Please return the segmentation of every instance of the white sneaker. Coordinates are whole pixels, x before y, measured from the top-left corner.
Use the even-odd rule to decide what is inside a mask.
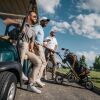
[[[28,81],[28,77],[26,76],[25,75],[22,71],[22,80]]]
[[[38,85],[42,87],[46,85],[42,82],[40,82],[42,81],[38,79],[36,82]]]
[[[28,87],[29,90],[36,93],[40,94],[41,92],[41,90],[37,89],[33,84],[29,84]]]

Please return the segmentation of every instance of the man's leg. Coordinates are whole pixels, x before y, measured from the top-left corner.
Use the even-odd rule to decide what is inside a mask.
[[[27,55],[30,60],[34,65],[32,71],[32,72],[29,78],[29,88],[31,88],[31,90],[37,93],[41,93],[41,91],[40,90],[36,88],[34,84],[36,83],[39,71],[40,68],[42,63],[41,62],[41,61],[38,56],[37,56],[33,53],[31,52],[27,52]]]
[[[33,83],[35,83],[37,79],[40,68],[42,64],[42,63],[38,56],[31,52],[27,52],[27,55],[29,59],[34,65],[32,71],[32,73],[30,77],[30,82],[32,80]]]
[[[26,55],[26,53],[28,49],[28,43],[24,42],[23,41],[20,45],[19,43],[20,48],[19,46],[20,53],[21,63],[22,67],[24,67],[23,64],[24,64],[24,60]],[[28,79],[22,71],[22,79],[24,80],[28,80]]]
[[[55,79],[56,70],[57,68],[56,69],[57,66],[54,54],[50,55],[50,58],[53,65],[52,72],[52,79]]]
[[[48,63],[49,59],[50,53],[48,49],[46,49],[45,52],[46,63]],[[47,66],[48,68],[47,64],[46,66],[43,73],[43,77],[46,81],[47,79]]]
[[[19,26],[20,26],[18,21],[16,19],[6,18],[4,21],[4,22],[6,25],[15,24]]]
[[[42,65],[39,72],[39,77],[38,75],[39,80],[42,78],[44,69],[46,68],[47,63],[45,57],[44,51],[42,46],[39,45],[39,56],[42,62]]]

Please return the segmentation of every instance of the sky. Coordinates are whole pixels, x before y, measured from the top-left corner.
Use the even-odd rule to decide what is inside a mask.
[[[88,66],[92,66],[92,62],[93,63],[96,55],[97,57],[99,53],[100,54],[100,17],[100,0],[37,0],[38,5],[38,9],[39,15],[40,18],[44,16],[48,17],[51,20],[48,25],[44,30],[45,34],[45,37],[49,35],[50,31],[51,30],[53,29],[57,31],[56,33],[56,37],[58,42],[58,51],[62,51],[60,50],[62,47],[70,49],[70,51],[74,52],[78,57],[78,59],[81,55],[85,55]],[[3,31],[3,28],[1,27],[4,27],[5,26],[0,27],[0,30]]]
[[[75,52],[73,53],[77,54],[78,58],[82,56],[80,55],[85,55],[88,66],[92,66],[93,63],[96,56],[98,56],[100,53],[100,0],[38,0],[39,13],[40,17],[45,16],[51,19],[51,20],[47,27],[44,29],[45,33],[45,37],[49,35],[50,30],[53,29],[57,30],[56,35],[57,40],[59,45],[59,47],[58,51],[60,51],[60,47],[61,49],[62,47],[70,49],[70,51]]]

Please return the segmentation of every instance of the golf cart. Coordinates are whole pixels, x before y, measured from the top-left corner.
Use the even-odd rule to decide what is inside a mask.
[[[21,33],[21,32],[23,28],[28,11],[33,10],[37,12],[37,7],[36,0],[0,0],[0,20],[5,20],[6,18],[17,19],[19,22],[20,20],[20,27],[18,27],[15,25],[14,24],[6,26],[6,29],[4,35],[1,35],[0,38],[0,100],[14,100],[14,99],[16,92],[17,84],[19,83],[21,87],[22,83],[21,77],[22,73],[22,67],[20,63],[20,59],[19,52],[17,46],[18,34]],[[15,27],[13,31],[13,26]],[[16,41],[16,43],[12,43],[15,41]],[[1,28],[1,24],[0,22],[0,26]],[[27,67],[29,66],[24,66]]]

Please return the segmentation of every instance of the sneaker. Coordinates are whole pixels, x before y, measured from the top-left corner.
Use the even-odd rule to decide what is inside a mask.
[[[41,90],[37,89],[33,84],[29,84],[28,86],[28,90],[29,90],[36,93],[40,94],[41,92]]]
[[[22,71],[22,80],[28,81],[28,77],[26,76],[25,75]]]
[[[41,87],[45,86],[45,85],[42,81],[41,83],[41,79],[40,81],[39,79],[35,82]]]

